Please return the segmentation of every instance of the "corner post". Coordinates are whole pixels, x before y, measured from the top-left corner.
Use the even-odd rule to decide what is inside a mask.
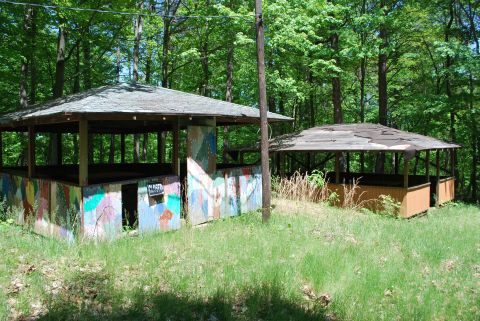
[[[180,176],[180,172],[179,151],[179,123],[177,118],[174,122],[173,127],[173,149],[172,158],[173,170],[175,175]]]
[[[89,153],[88,149],[89,143],[88,125],[88,121],[82,118],[79,122],[79,185],[83,187],[88,185],[88,171]]]
[[[284,152],[279,152],[279,175],[280,177],[284,177],[285,173],[285,165]]]
[[[430,152],[428,149],[426,152],[425,164],[426,182],[429,183],[430,181]]]
[[[121,147],[120,145],[121,153],[121,164],[124,164],[125,162],[125,134],[123,133],[121,133]]]
[[[57,165],[62,165],[63,161],[63,149],[62,151],[63,136],[61,132],[57,133],[57,141],[56,139],[57,147]]]
[[[403,177],[403,184],[404,188],[408,188],[409,180],[409,162],[405,154],[404,155],[404,160]]]
[[[398,175],[399,171],[399,157],[398,153],[394,153],[394,174],[397,175]]]
[[[451,165],[451,176],[454,180],[455,178],[455,149],[450,149]]]
[[[162,131],[158,131],[157,134],[157,163],[160,164],[164,162],[164,158],[163,137],[163,133]]]
[[[28,126],[28,150],[27,148],[28,154],[28,177],[31,178],[36,175],[35,174],[35,134],[34,127],[32,126]]]
[[[4,170],[3,169],[3,133],[4,132],[0,131],[0,171]]]
[[[435,206],[438,207],[439,207],[440,203],[439,200],[440,182],[440,149],[436,150],[436,193]]]
[[[341,153],[337,152],[335,154],[335,182],[336,184],[340,184],[340,154]]]
[[[350,153],[346,153],[346,163],[347,167],[346,171],[347,169],[347,174],[350,174]]]

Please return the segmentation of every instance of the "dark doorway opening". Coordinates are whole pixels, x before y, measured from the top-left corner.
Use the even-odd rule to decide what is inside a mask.
[[[134,183],[135,184],[130,184],[122,185],[122,226],[132,228],[137,228],[138,224],[137,196],[138,190],[138,184]]]

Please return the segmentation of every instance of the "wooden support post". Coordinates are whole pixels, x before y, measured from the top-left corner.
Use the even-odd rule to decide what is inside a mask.
[[[157,131],[157,163],[159,163],[159,164],[163,163],[163,149],[162,138],[163,132],[159,131],[158,133]]]
[[[35,134],[34,127],[29,125],[28,130],[28,147],[27,151],[28,157],[28,164],[27,162],[28,168],[28,177],[31,178],[35,176],[35,169],[36,165],[35,163],[36,159],[35,154]]]
[[[175,175],[180,176],[180,170],[179,149],[179,127],[178,120],[175,122],[173,126],[173,147],[172,160],[173,170]]]
[[[451,165],[451,177],[454,178],[455,178],[455,149],[450,149]]]
[[[398,175],[399,171],[399,155],[398,153],[394,153],[394,174],[397,175]]]
[[[88,173],[89,153],[88,148],[89,144],[88,139],[89,141],[88,126],[88,121],[82,118],[79,122],[79,185],[83,187],[88,185]]]
[[[436,153],[436,193],[435,206],[437,207],[440,205],[439,200],[440,182],[440,151],[442,150],[437,150]]]
[[[409,162],[405,154],[404,155],[404,163],[403,174],[404,180],[403,184],[404,188],[408,188],[409,180]]]
[[[346,163],[347,167],[346,170],[349,175],[350,173],[350,153],[346,153],[346,161],[347,165]]]
[[[430,181],[430,151],[428,150],[426,151],[425,164],[425,170],[426,182],[429,183]]]
[[[279,175],[280,177],[284,177],[285,173],[284,168],[285,170],[285,163],[284,154],[285,153],[281,152],[279,154]]]
[[[63,136],[62,133],[58,133],[57,140],[56,139],[57,147],[57,165],[62,165],[63,161],[63,154],[62,145],[63,141],[62,140]]]
[[[398,175],[398,170],[400,163],[399,163],[400,161],[398,155],[398,153],[394,153],[396,154],[393,154],[395,165],[394,171],[395,175]]]
[[[3,169],[3,134],[1,130],[0,132],[0,171],[4,170]]]
[[[336,184],[340,184],[340,161],[341,153],[337,152],[335,155],[335,182]]]
[[[124,164],[125,162],[125,135],[123,132],[121,135],[120,150],[121,150],[121,164]]]

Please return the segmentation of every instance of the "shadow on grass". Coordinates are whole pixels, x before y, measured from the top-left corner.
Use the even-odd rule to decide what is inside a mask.
[[[47,312],[37,320],[197,320],[213,321],[226,320],[331,320],[335,319],[327,316],[319,304],[313,304],[308,308],[285,298],[282,290],[279,286],[263,285],[246,290],[234,299],[230,296],[219,293],[210,297],[189,297],[184,294],[169,292],[153,291],[149,289],[145,292],[141,290],[127,293],[116,293],[109,284],[100,278],[91,279],[92,275],[68,287],[66,291],[57,297],[52,298]],[[94,282],[84,287],[88,282]],[[93,292],[91,286],[96,286]]]

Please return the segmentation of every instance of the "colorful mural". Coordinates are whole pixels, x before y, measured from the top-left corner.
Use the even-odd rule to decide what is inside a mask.
[[[216,157],[217,153],[216,144],[216,131],[215,127],[201,126],[189,126],[187,130],[187,144],[188,158],[195,161],[206,173],[214,174],[216,167]]]
[[[94,185],[83,188],[83,236],[89,238],[112,239],[121,235],[122,231],[122,197],[120,184],[106,184],[102,185]]]
[[[156,230],[165,231],[179,229],[181,225],[180,218],[181,203],[180,184],[178,176],[164,176],[153,178],[145,179],[138,182],[138,211],[139,231],[141,232],[158,231]],[[147,189],[147,183],[160,182],[164,188],[164,196],[153,197],[149,197]]]
[[[26,220],[33,220],[35,231],[43,235],[56,237],[66,239],[73,239],[75,233],[78,229],[80,225],[80,211],[81,189],[77,187],[40,179],[30,179],[20,176],[3,173],[0,179],[0,194],[6,201],[11,210],[17,210],[18,214],[17,223],[24,224]]]
[[[237,215],[261,208],[261,168],[257,166],[252,166],[211,171],[216,166],[210,163],[216,161],[216,156],[211,154],[217,150],[211,147],[211,141],[215,136],[215,127],[191,126],[187,130],[188,152],[187,166],[188,200],[188,214],[190,223],[194,225],[203,223],[213,219],[223,218]]]

